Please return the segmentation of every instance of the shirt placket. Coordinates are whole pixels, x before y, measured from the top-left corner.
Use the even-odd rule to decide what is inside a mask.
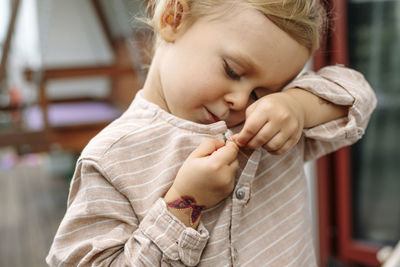
[[[231,226],[230,230],[231,250],[231,257],[233,266],[240,266],[240,256],[238,244],[239,230],[240,222],[243,211],[251,197],[251,185],[256,173],[259,163],[261,156],[261,148],[258,148],[251,154],[247,162],[245,167],[242,172],[237,174],[239,176],[232,197],[232,203]]]

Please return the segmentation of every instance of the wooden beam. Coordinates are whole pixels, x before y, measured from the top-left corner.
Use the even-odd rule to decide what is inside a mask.
[[[103,31],[109,44],[112,48],[114,48],[114,39],[111,32],[109,25],[108,27],[107,19],[103,11],[103,9],[99,0],[91,0],[92,5],[94,9]],[[115,53],[115,49],[112,50],[114,50],[114,55]]]
[[[13,33],[14,33],[17,16],[20,5],[21,0],[13,0],[12,3],[13,3],[11,16],[10,19],[10,23],[9,23],[5,42],[2,53],[2,56],[0,66],[0,92],[3,88],[3,81],[5,80],[7,63],[10,49],[12,41]]]
[[[0,147],[9,146],[16,147],[19,151],[24,150],[29,150],[24,152],[31,152],[44,151],[48,150],[49,146],[49,141],[48,137],[46,133],[41,131],[33,132],[9,131],[0,131]]]
[[[57,79],[69,78],[80,77],[106,76],[116,77],[116,76],[135,73],[134,69],[130,66],[117,66],[111,65],[113,66],[84,66],[64,68],[50,68],[42,70],[42,80]],[[24,71],[25,77],[29,82],[33,79],[35,70],[27,69]]]

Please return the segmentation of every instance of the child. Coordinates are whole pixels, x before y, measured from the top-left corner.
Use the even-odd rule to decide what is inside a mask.
[[[159,0],[154,3],[153,27],[159,38],[154,56],[143,90],[139,92],[129,109],[90,142],[79,159],[71,185],[67,211],[52,245],[46,262],[53,266],[316,266],[307,202],[306,181],[303,170],[303,163],[355,142],[362,136],[370,115],[376,104],[374,93],[362,76],[355,71],[338,66],[323,68],[318,74],[308,73],[296,78],[318,45],[318,32],[324,16],[317,0],[203,0]]]

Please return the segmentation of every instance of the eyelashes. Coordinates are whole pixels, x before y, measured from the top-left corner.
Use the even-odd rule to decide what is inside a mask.
[[[238,74],[233,70],[231,68],[227,62],[228,61],[224,60],[224,68],[226,73],[228,77],[234,80],[240,80],[241,76]],[[259,98],[254,90],[253,90],[250,95],[250,96],[253,100],[257,101]]]
[[[229,78],[236,80],[239,80],[240,79],[240,75],[238,74],[234,71],[233,71],[225,59],[224,62],[224,67],[225,71]]]

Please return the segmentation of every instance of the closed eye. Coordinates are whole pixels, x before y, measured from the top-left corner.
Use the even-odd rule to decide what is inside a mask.
[[[233,71],[225,59],[224,61],[224,67],[225,71],[229,78],[230,77],[232,79],[236,80],[240,80],[240,75],[238,74],[234,71]]]

